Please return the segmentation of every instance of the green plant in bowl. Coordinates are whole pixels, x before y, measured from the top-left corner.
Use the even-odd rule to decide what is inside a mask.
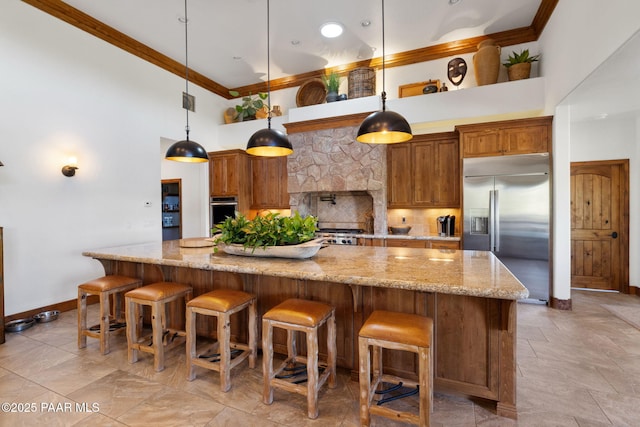
[[[237,120],[240,121],[255,119],[257,112],[262,109],[265,105],[263,101],[267,99],[268,95],[267,93],[259,93],[255,95],[249,94],[249,95],[242,97],[242,104],[236,105],[235,108],[236,112],[238,113]],[[237,97],[241,96],[238,91],[230,90],[229,92],[231,96]]]
[[[525,49],[518,53],[514,51],[509,56],[506,62],[503,63],[504,66],[508,68],[516,64],[525,63],[530,63],[538,61],[541,55],[530,56],[529,49]]]
[[[258,216],[250,220],[237,211],[235,217],[228,217],[221,223],[216,225],[212,231],[220,233],[215,236],[214,243],[235,244],[241,244],[246,248],[256,249],[260,247],[273,246],[293,245],[303,243],[314,239],[317,229],[317,219],[313,216],[302,217],[297,210],[293,216],[286,217],[276,213],[269,213],[263,216]]]

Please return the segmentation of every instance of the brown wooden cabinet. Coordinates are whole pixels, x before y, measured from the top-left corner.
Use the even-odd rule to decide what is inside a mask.
[[[242,150],[235,149],[208,153],[209,157],[209,188],[211,197],[236,197],[238,202],[238,210],[242,213],[246,214],[251,204],[251,165],[249,155]]]
[[[460,248],[460,242],[458,241],[453,241],[435,240],[431,240],[430,243],[429,248],[436,249],[448,249],[459,250]]]
[[[387,148],[387,168],[388,184],[387,188],[388,208],[435,207],[460,207],[460,192],[459,141],[456,132],[443,133],[426,135],[417,135],[408,143],[392,145]]]
[[[288,182],[287,165],[287,157],[261,157],[251,156],[252,180],[252,209],[287,209],[290,207],[289,202],[289,196],[287,186]]]
[[[550,151],[550,144],[552,117],[540,117],[536,118],[456,126],[460,136],[461,153],[463,158],[538,153],[546,153]]]
[[[386,246],[389,247],[417,248],[428,248],[429,242],[426,240],[404,239],[386,239]]]

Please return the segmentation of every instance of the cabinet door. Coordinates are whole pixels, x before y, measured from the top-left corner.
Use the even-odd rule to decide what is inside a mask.
[[[500,139],[500,133],[498,129],[493,129],[489,130],[463,132],[461,142],[462,142],[463,158],[472,157],[493,156],[502,155],[502,147]]]
[[[434,181],[434,173],[433,169],[434,163],[434,158],[436,151],[435,144],[432,140],[428,142],[420,142],[412,144],[412,157],[413,173],[411,182],[413,186],[412,204],[422,206],[428,206],[433,203],[435,182]],[[438,180],[444,177],[436,177]]]
[[[403,239],[387,239],[387,243],[386,246],[389,247],[412,248],[426,248],[429,242],[425,240]]]
[[[411,144],[407,143],[392,145],[388,146],[387,153],[387,169],[388,179],[387,194],[389,207],[410,207],[412,204],[412,181],[413,183],[411,168]]]
[[[501,136],[505,154],[548,153],[548,126],[524,126],[522,127],[504,129]]]
[[[252,179],[253,189],[252,208],[257,209],[271,208],[275,209],[280,208],[289,208],[289,199],[287,189],[287,174],[286,157],[252,157]]]
[[[231,196],[238,195],[238,169],[237,155],[214,155],[209,159],[210,173],[210,188],[211,196]]]
[[[457,139],[448,139],[435,142],[434,146],[433,165],[430,178],[432,193],[431,206],[438,207],[459,207],[461,198],[461,180],[460,171],[459,144]]]
[[[460,248],[460,242],[456,241],[448,241],[436,240],[432,240],[430,243],[430,248],[435,249],[452,249],[459,250]]]

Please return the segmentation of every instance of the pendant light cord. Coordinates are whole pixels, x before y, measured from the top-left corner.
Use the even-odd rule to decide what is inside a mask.
[[[271,127],[271,115],[270,92],[270,0],[267,0],[267,71],[268,69],[267,76],[267,101],[268,113],[267,117],[268,121],[268,129],[272,128]]]
[[[385,73],[385,19],[384,0],[382,0],[382,68],[383,86],[382,95],[381,93],[382,99],[382,111],[386,111],[386,93],[385,86],[386,88]]]
[[[185,12],[184,22],[185,28],[185,81],[185,89],[187,102],[186,115],[186,125],[185,129],[186,133],[186,140],[189,141],[189,133],[190,129],[189,124],[189,109],[190,105],[189,96],[189,78],[188,55],[188,21],[187,4],[187,0],[185,0],[185,4],[184,8]]]

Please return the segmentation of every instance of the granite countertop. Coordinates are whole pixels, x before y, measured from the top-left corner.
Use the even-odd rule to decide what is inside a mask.
[[[382,287],[513,300],[528,298],[528,291],[491,252],[434,249],[370,247],[342,245],[330,245],[321,249],[313,258],[301,260],[293,259],[246,257],[226,254],[221,250],[214,254],[214,247],[194,248],[181,248],[178,240],[116,247],[84,251],[84,256],[100,259],[146,263],[189,268],[332,282],[354,285]]]

